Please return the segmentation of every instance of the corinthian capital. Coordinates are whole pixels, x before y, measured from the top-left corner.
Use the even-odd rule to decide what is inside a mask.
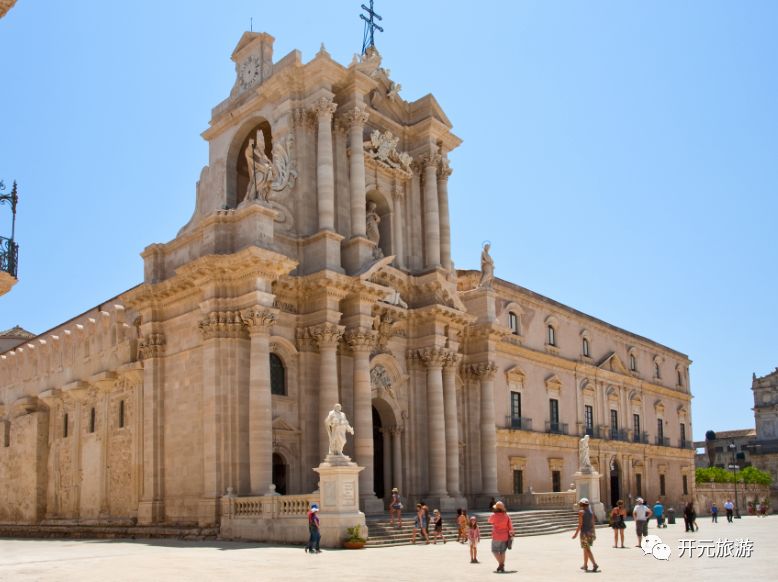
[[[432,167],[437,171],[441,161],[442,157],[439,153],[431,153],[420,158],[425,169]]]
[[[369,119],[369,114],[365,105],[356,105],[356,106],[343,114],[343,119],[349,127],[359,126],[360,127],[364,125]]]
[[[200,322],[199,327],[204,339],[238,337],[244,334],[244,323],[238,311],[215,311],[209,313],[204,320]]]
[[[321,350],[324,347],[337,347],[338,344],[344,333],[345,327],[343,326],[331,323],[326,323],[310,328],[310,335],[316,342]]]
[[[269,334],[271,328],[276,321],[277,311],[260,306],[255,307],[244,310],[240,313],[242,320],[247,327],[250,334]]]
[[[438,170],[438,180],[447,180],[450,175],[451,175],[453,171],[450,167],[448,157],[441,157],[441,159]]]
[[[428,348],[422,348],[418,350],[418,356],[428,368],[441,368],[449,362],[453,354],[450,350],[444,348],[434,347],[430,347]]]
[[[494,379],[498,368],[494,362],[482,362],[480,363],[470,364],[469,369],[470,374],[483,380],[489,380]]]
[[[160,333],[150,333],[140,339],[138,347],[138,357],[142,360],[159,357],[164,356],[165,344],[166,343],[164,334]]]
[[[320,121],[323,120],[330,121],[337,108],[337,104],[330,98],[326,97],[322,97],[316,101],[312,109]]]
[[[345,339],[350,349],[354,352],[370,352],[376,343],[377,334],[378,335],[376,331],[362,328],[353,328],[346,331],[345,335]]]

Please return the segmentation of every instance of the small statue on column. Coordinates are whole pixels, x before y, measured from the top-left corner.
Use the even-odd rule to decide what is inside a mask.
[[[331,410],[325,420],[325,424],[329,440],[329,455],[343,456],[343,449],[346,443],[346,433],[354,434],[354,430],[349,423],[346,416],[343,412],[340,404],[335,404],[333,410]]]
[[[489,242],[484,243],[481,255],[481,270],[482,272],[479,284],[479,288],[486,288],[488,289],[492,287],[492,283],[494,279],[494,261],[489,254],[490,246],[491,246]]]
[[[582,473],[591,473],[593,469],[590,459],[589,452],[589,435],[585,435],[579,442],[579,471]]]

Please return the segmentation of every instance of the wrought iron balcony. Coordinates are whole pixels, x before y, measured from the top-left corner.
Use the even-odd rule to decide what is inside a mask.
[[[670,441],[669,437],[661,437],[657,436],[655,440],[655,444],[658,446],[664,446],[669,447],[670,445]]]
[[[546,421],[545,426],[545,432],[549,433],[558,434],[568,434],[568,427],[567,423],[563,423],[557,422]]]
[[[613,440],[623,441],[627,441],[628,439],[627,431],[623,429],[619,429],[615,430],[610,430],[610,439]]]
[[[0,236],[0,270],[8,273],[15,278],[17,277],[18,253],[18,244],[11,239]]]
[[[692,441],[691,441],[684,439],[679,439],[679,448],[686,449],[693,449],[695,448]]]
[[[584,426],[582,432],[582,436],[587,435],[593,438],[602,438],[599,427],[595,426],[588,427]]]
[[[506,416],[506,427],[515,430],[525,430],[532,431],[532,419],[526,417]]]

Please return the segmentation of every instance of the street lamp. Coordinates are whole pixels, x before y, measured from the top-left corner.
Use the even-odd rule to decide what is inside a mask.
[[[732,454],[732,462],[730,465],[730,469],[732,469],[733,475],[733,481],[735,496],[735,518],[741,519],[739,511],[738,494],[736,472],[739,467],[736,463],[736,445],[733,440],[728,446]]]

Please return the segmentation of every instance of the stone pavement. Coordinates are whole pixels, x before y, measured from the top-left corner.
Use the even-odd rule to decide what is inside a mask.
[[[593,550],[603,572],[595,574],[579,571],[582,560],[578,541],[571,539],[572,532],[533,537],[517,538],[506,565],[511,574],[494,574],[495,563],[489,552],[489,542],[484,539],[479,548],[480,565],[470,565],[467,547],[451,542],[443,546],[421,545],[356,551],[334,550],[310,557],[300,548],[225,542],[132,541],[100,540],[0,540],[0,580],[77,581],[120,581],[293,580],[317,581],[338,580],[477,580],[505,576],[515,580],[581,580],[594,575],[601,582],[608,580],[651,581],[666,579],[718,581],[776,579],[774,557],[778,548],[777,517],[766,518],[746,517],[730,525],[723,518],[717,525],[704,518],[699,520],[700,531],[685,535],[682,523],[660,530],[650,527],[649,534],[657,535],[673,549],[669,561],[660,561],[634,547],[635,537],[630,522],[625,539],[627,549],[612,549],[612,530],[600,529]],[[719,557],[679,557],[679,538],[707,540],[747,538],[754,541],[751,558]]]

